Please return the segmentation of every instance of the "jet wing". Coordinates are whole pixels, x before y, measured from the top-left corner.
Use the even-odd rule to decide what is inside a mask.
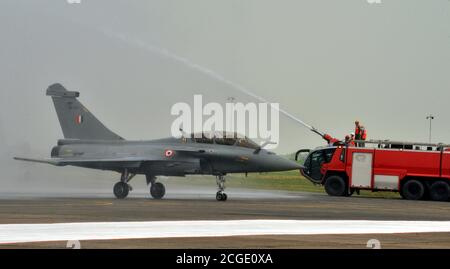
[[[54,165],[58,165],[58,162],[56,160],[50,159],[40,159],[30,158],[14,157],[14,160],[24,161],[29,162],[42,163]]]
[[[147,161],[152,161],[153,159],[146,158],[140,157],[128,157],[106,158],[41,158],[43,159],[30,158],[14,157],[15,160],[30,162],[50,164],[51,165],[60,166],[73,165],[91,163],[125,163],[129,166],[134,166],[138,167],[142,162]]]

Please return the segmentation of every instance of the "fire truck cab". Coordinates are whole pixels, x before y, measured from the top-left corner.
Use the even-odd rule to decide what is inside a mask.
[[[399,192],[404,199],[413,200],[429,199],[437,201],[448,201],[450,197],[450,146],[442,144],[395,142],[384,140],[371,140],[369,141],[355,141],[360,146],[362,142],[365,147],[354,147],[346,145],[341,145],[330,147],[322,147],[311,150],[299,150],[295,157],[297,161],[303,162],[301,171],[302,175],[314,183],[323,185],[327,193],[332,196],[350,196],[356,191],[362,190]]]

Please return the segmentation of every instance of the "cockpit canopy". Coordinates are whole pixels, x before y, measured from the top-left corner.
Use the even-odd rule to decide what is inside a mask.
[[[190,135],[190,140],[195,143],[208,144],[214,144],[232,146],[244,147],[254,149],[258,149],[259,145],[245,136],[241,135],[237,133],[223,132],[205,132],[201,133],[194,133]]]

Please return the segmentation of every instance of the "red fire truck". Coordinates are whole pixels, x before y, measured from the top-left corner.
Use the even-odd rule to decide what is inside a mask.
[[[365,147],[354,147],[343,145],[317,148],[313,150],[299,150],[295,157],[297,161],[304,161],[301,174],[314,183],[323,185],[327,193],[332,196],[350,196],[356,191],[362,190],[381,191],[392,191],[399,192],[404,199],[412,200],[429,199],[437,201],[448,201],[450,197],[450,145],[439,144],[417,143],[398,142],[383,140],[371,140],[367,141],[355,141],[359,145],[364,142]]]

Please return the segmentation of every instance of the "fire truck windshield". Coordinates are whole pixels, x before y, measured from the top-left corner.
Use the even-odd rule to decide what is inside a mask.
[[[333,148],[329,148],[321,149],[311,152],[307,158],[304,164],[304,168],[303,171],[304,173],[308,178],[309,179],[315,183],[320,183],[322,179],[323,176],[321,172],[321,167],[323,163],[329,163],[331,160],[336,149],[334,146]]]

